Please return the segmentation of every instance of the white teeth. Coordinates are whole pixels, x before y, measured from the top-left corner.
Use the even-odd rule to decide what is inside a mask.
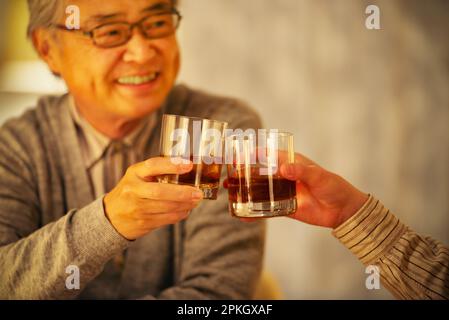
[[[151,82],[153,80],[157,77],[157,73],[152,73],[152,74],[144,76],[130,76],[122,77],[118,79],[118,83],[122,84],[131,85],[139,85],[145,83]]]

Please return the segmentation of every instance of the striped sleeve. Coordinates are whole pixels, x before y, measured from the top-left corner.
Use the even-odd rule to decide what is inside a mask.
[[[333,231],[333,235],[355,255],[364,265],[375,265],[379,267],[382,284],[396,297],[402,299],[449,299],[449,249],[439,242],[427,237],[423,237],[407,227],[375,198],[371,195],[362,208],[351,218]]]

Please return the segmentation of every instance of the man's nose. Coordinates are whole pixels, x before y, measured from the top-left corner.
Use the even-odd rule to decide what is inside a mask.
[[[156,54],[156,50],[153,45],[151,40],[144,37],[141,32],[138,28],[134,28],[133,33],[131,38],[126,45],[126,51],[123,58],[125,62],[133,62],[141,64],[145,63],[152,59]]]

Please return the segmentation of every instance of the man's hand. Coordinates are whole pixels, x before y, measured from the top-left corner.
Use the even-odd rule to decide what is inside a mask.
[[[368,195],[360,191],[341,177],[333,173],[326,170],[300,154],[296,154],[294,164],[289,164],[281,166],[281,175],[290,180],[295,180],[297,193],[298,210],[289,217],[310,224],[332,228],[336,228],[347,220],[359,210],[368,199]]]
[[[191,210],[196,207],[202,198],[202,190],[189,186],[158,183],[156,177],[163,174],[181,174],[189,172],[193,167],[192,163],[175,165],[169,158],[157,157],[132,165],[114,189],[104,197],[104,205],[106,214],[110,222],[121,235],[130,241],[143,236],[155,229],[163,226],[176,223],[186,218]]]

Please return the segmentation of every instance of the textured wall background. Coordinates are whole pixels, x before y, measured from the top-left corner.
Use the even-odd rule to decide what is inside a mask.
[[[367,192],[375,194],[405,222],[417,230],[449,243],[449,44],[448,1],[270,0],[183,0],[181,8],[185,17],[181,31],[184,62],[181,79],[195,86],[245,99],[261,113],[267,126],[294,131],[297,150],[308,155],[326,167],[339,173]],[[353,256],[330,235],[330,231],[304,225],[287,219],[269,220],[266,266],[279,280],[286,298],[391,298],[386,291],[366,291],[364,269]],[[365,8],[370,4],[377,4],[381,11],[381,31],[365,29]]]
[[[244,99],[260,112],[267,127],[289,130],[295,134],[297,151],[306,154],[324,166],[341,174],[363,190],[377,196],[406,223],[418,231],[449,243],[449,45],[447,38],[449,27],[449,2],[444,0],[413,1],[397,0],[371,1],[351,0],[182,0],[181,8],[184,18],[179,36],[183,51],[183,67],[180,80],[196,87]],[[269,220],[266,267],[279,281],[286,299],[320,298],[362,298],[375,299],[392,297],[385,291],[368,291],[365,287],[364,267],[332,237],[329,230],[309,226],[283,218]],[[0,122],[9,115],[19,113],[33,96],[0,92]],[[365,7],[376,3],[381,9],[381,31],[365,29]],[[8,48],[24,35],[24,30],[10,30]],[[0,48],[6,46],[2,36]]]

